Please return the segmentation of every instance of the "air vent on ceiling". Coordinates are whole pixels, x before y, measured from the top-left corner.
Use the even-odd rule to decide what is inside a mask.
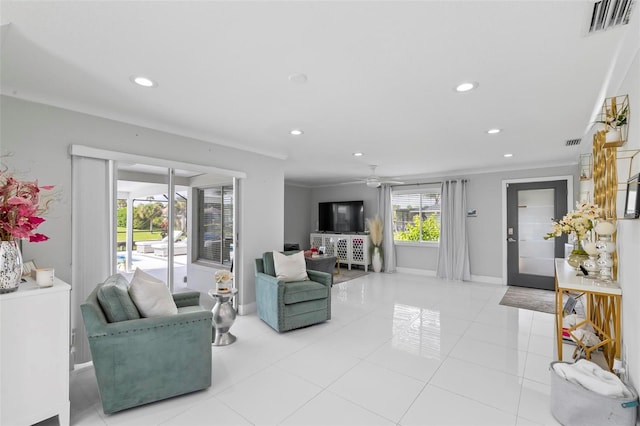
[[[566,140],[565,145],[568,146],[575,146],[580,144],[581,142],[581,138],[576,138],[578,139],[572,139]]]
[[[608,29],[623,25],[628,24],[630,16],[635,0],[602,0],[594,2],[589,31],[589,33],[604,31]]]

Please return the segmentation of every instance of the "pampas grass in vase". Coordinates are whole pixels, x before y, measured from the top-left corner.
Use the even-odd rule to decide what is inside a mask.
[[[382,249],[383,231],[383,227],[382,220],[377,216],[373,219],[367,219],[368,224],[371,243],[371,256],[373,268],[375,272],[380,272],[382,265]]]

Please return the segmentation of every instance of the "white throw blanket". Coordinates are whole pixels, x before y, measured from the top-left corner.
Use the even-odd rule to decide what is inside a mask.
[[[563,378],[573,383],[578,384],[596,393],[611,397],[633,397],[632,393],[616,375],[603,369],[595,363],[584,359],[580,359],[575,364],[561,363],[557,363],[553,364],[554,370]]]

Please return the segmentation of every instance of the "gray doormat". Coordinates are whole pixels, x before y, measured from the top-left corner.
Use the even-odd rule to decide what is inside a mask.
[[[509,286],[499,304],[507,306],[553,314],[555,313],[555,291],[544,290],[531,288],[513,286]]]
[[[333,285],[348,281],[360,277],[369,274],[363,270],[357,269],[348,270],[347,268],[341,266],[339,274],[333,276]]]

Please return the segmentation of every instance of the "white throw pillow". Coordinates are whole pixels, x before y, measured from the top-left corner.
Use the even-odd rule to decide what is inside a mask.
[[[177,314],[178,310],[174,300],[166,284],[162,281],[154,277],[138,268],[135,272],[129,287],[129,293],[131,297],[142,317],[157,317]]]
[[[273,253],[274,267],[277,278],[285,282],[303,281],[309,279],[306,270],[306,263],[304,257],[304,253],[301,251],[291,255],[285,255],[279,252],[275,251]]]

